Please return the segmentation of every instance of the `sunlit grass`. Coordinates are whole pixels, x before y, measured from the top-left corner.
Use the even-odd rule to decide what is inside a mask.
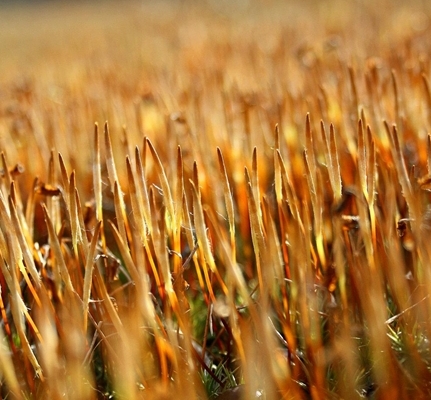
[[[430,314],[431,296],[430,197],[431,155],[430,26],[431,11],[426,2],[345,2],[333,0],[323,6],[321,2],[239,1],[235,3],[145,2],[20,5],[2,7],[0,11],[4,27],[0,32],[0,143],[1,157],[0,204],[0,269],[1,307],[0,346],[1,398],[152,399],[254,399],[428,398],[431,393]]]

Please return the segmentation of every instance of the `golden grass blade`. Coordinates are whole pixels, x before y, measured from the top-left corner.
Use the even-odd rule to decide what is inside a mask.
[[[287,299],[285,292],[285,285],[281,283],[284,281],[283,260],[281,252],[281,247],[274,221],[271,215],[271,207],[266,198],[264,198],[263,205],[265,214],[266,237],[265,239],[267,255],[265,257],[266,260],[271,260],[271,268],[265,268],[267,275],[266,282],[268,282],[269,292],[274,300],[275,301],[279,301],[279,291],[283,292],[283,302]],[[287,304],[284,304],[284,309],[287,310]]]
[[[253,190],[253,195],[256,202],[258,205],[260,202],[260,193],[259,186],[258,169],[257,152],[257,148],[255,147],[253,148],[252,159],[252,164],[251,183]],[[258,215],[260,222],[261,226],[262,224],[262,216],[260,206],[258,210]]]
[[[103,305],[114,327],[116,332],[119,336],[121,341],[127,341],[127,336],[125,333],[124,326],[120,318],[116,309],[113,304],[112,300],[107,291],[103,279],[98,267],[94,268],[94,273],[96,282],[94,286],[103,301]],[[112,357],[117,358],[120,364],[122,357],[119,357],[114,350]]]
[[[325,144],[326,145],[325,150],[325,161],[328,172],[329,179],[333,193],[334,193],[334,199],[335,197],[336,186],[335,181],[335,173],[333,168],[332,167],[332,156],[330,146],[330,139],[324,124],[323,120],[321,120],[320,125],[322,140]]]
[[[392,68],[391,75],[391,81],[394,94],[394,110],[395,120],[397,125],[401,126],[400,113],[400,104],[399,91],[396,76],[395,70],[393,69]]]
[[[156,253],[155,257],[150,257],[150,262],[152,269],[153,274],[157,283],[157,287],[159,291],[161,298],[164,298],[165,294],[164,291],[164,287],[165,279],[170,278],[170,270],[161,271],[161,275],[156,265],[157,263],[158,256],[162,256],[166,254],[165,241],[164,243],[165,238],[164,237],[161,245],[160,233],[158,219],[164,222],[164,208],[158,214],[154,191],[151,186],[149,195],[151,199],[151,207],[152,228],[153,226],[152,235],[151,234],[154,247],[163,248],[162,253]],[[168,277],[165,275],[168,274]]]
[[[361,107],[360,113],[360,117],[359,120],[361,120],[363,125],[363,127],[369,126],[368,125],[368,123],[366,118],[364,109]]]
[[[414,221],[416,218],[416,211],[414,206],[414,202],[411,184],[410,181],[404,159],[399,140],[398,130],[394,124],[391,131],[391,137],[394,148],[393,153],[399,181],[402,188],[403,194],[409,207],[409,212],[411,213],[411,217]]]
[[[317,181],[313,180],[313,174],[311,171],[310,159],[308,156],[307,149],[304,149],[303,153],[304,157],[304,162],[306,169],[306,177],[309,190],[309,194],[312,206],[314,219],[313,217],[314,226],[315,238],[317,250],[321,264],[326,271],[326,260],[325,247],[323,233],[323,206],[322,202],[323,196],[322,190],[322,185],[317,185]],[[316,174],[316,178],[321,175]]]
[[[143,248],[141,239],[138,232],[134,229],[132,231],[133,237],[134,251],[135,259],[132,260],[136,266],[141,281],[137,282],[137,294],[139,311],[141,312],[144,319],[146,321],[151,325],[156,332],[157,328],[157,325],[155,308],[150,296],[151,296],[151,286],[150,288],[151,278],[147,271],[146,266],[147,262],[145,258],[144,252],[148,247]],[[151,258],[151,254],[149,252],[148,256],[150,263],[154,263]]]
[[[203,252],[205,254],[206,260],[209,265],[211,269],[215,270],[215,265],[212,254],[209,242],[207,237],[201,200],[198,189],[193,181],[189,180],[192,186],[193,200],[193,210],[194,224],[196,232],[196,237],[200,248]]]
[[[76,189],[76,184],[75,171],[72,171],[70,178],[69,191],[69,198],[70,202],[69,206],[70,214],[70,222],[72,242],[73,248],[77,255],[78,249],[78,244],[81,240],[81,234],[79,221],[78,216],[77,206],[75,193]],[[56,231],[54,225],[54,232],[58,232]]]
[[[262,259],[263,255],[262,253],[266,251],[265,246],[264,238],[260,221],[258,214],[259,210],[258,206],[253,194],[253,190],[252,185],[249,174],[247,168],[245,168],[245,172],[247,187],[247,196],[249,208],[249,212],[250,226],[252,238],[253,246],[255,254],[258,278],[259,285],[259,289],[263,299],[265,298],[266,290],[266,286],[264,283],[262,271]]]
[[[235,216],[233,199],[230,185],[224,160],[222,153],[219,147],[217,147],[217,151],[219,166],[219,170],[222,176],[223,180],[224,196],[228,219],[231,232],[235,233]]]
[[[367,185],[368,183],[367,192],[367,199],[369,207],[369,212],[372,238],[373,248],[377,250],[377,227],[376,212],[374,207],[375,201],[376,192],[377,184],[377,172],[376,153],[376,149],[374,139],[373,141],[371,130],[369,126],[367,126],[367,132],[369,147],[368,155],[367,160],[368,160],[367,167]]]
[[[230,245],[223,230],[222,230],[218,221],[214,216],[210,214],[209,217],[214,231],[221,248],[221,256],[225,263],[227,271],[227,281],[228,289],[227,296],[231,301],[233,307],[235,303],[234,298],[237,290],[240,295],[245,306],[253,308],[246,282],[242,273],[241,267],[232,256]],[[236,321],[237,315],[231,311],[230,314]]]
[[[127,155],[132,154],[129,143],[129,137],[127,129],[127,125],[123,124],[122,129],[122,137],[123,153]]]
[[[93,161],[92,165],[93,171],[93,183],[94,193],[96,208],[96,219],[103,222],[103,216],[102,193],[102,182],[101,167],[100,144],[100,137],[98,123],[96,122],[94,127],[93,150]]]
[[[317,360],[313,373],[313,379],[318,393],[323,393],[325,388],[325,378],[326,372],[324,366],[326,362],[324,354],[321,353],[322,344],[321,331],[321,327],[319,319],[318,310],[320,306],[320,302],[316,292],[307,295],[307,302],[302,302],[303,308],[301,312],[302,322],[304,328],[306,332],[306,346],[311,358]],[[304,251],[299,253],[304,256],[303,260],[298,259],[299,265],[306,269],[304,279],[304,290],[303,295],[306,295],[307,289],[312,283],[315,278],[315,256],[313,256],[314,251],[311,239],[312,225],[309,209],[305,203],[303,209],[304,209],[303,236],[303,244]]]
[[[143,202],[140,193],[138,196],[137,188],[129,157],[126,157],[127,174],[129,186],[130,198],[134,221],[138,229],[141,242],[145,244],[147,240],[146,235],[147,237],[143,208]]]
[[[431,175],[431,134],[429,133],[428,132],[427,139],[427,169],[428,175]]]
[[[293,186],[289,177],[287,173],[285,165],[281,155],[279,151],[277,151],[277,157],[280,168],[281,176],[284,188],[286,194],[286,198],[291,214],[295,219],[298,214],[298,201]]]
[[[121,254],[128,272],[130,273],[131,278],[134,282],[138,283],[140,280],[139,274],[137,269],[130,254],[130,249],[128,248],[127,241],[124,241],[124,239],[119,231],[112,222],[113,221],[108,221]]]
[[[75,292],[64,258],[61,250],[61,246],[53,225],[47,209],[43,203],[42,207],[45,219],[46,224],[48,229],[49,240],[51,244],[54,255],[55,264],[57,265],[52,268],[58,268],[67,290],[71,293]],[[57,286],[57,290],[60,290],[60,286]]]
[[[7,29],[0,29],[0,43],[15,43],[17,32],[25,45],[0,60],[0,397],[91,399],[101,397],[195,400],[229,398],[310,399],[375,397],[383,400],[431,397],[428,341],[431,335],[431,141],[431,111],[429,9],[424,0],[413,0],[398,7],[390,1],[361,0],[357,10],[345,1],[335,18],[324,7],[313,17],[310,3],[250,0],[240,9],[232,4],[232,15],[244,10],[240,18],[226,18],[206,2],[154,11],[153,6],[121,3],[121,16],[113,6],[74,5],[69,17],[81,23],[75,30],[64,20],[60,50],[51,31],[28,29],[41,19],[52,20],[51,8],[8,7],[1,12]],[[94,136],[87,124],[105,116],[116,131],[94,124]],[[153,17],[149,28],[140,23],[143,14]],[[37,56],[40,42],[49,64]],[[31,60],[31,75],[21,67]],[[320,127],[311,120],[311,115],[321,118]],[[142,37],[148,52],[138,48]],[[111,219],[111,229],[104,229],[104,221]],[[106,38],[114,38],[113,46],[106,46]],[[294,19],[277,18],[293,12]],[[42,367],[45,379],[35,376]],[[357,18],[364,12],[374,18]]]
[[[15,205],[11,198],[9,196],[9,207],[11,215],[11,219],[12,225],[14,229],[16,239],[17,239],[22,252],[23,256],[26,266],[30,273],[35,283],[37,288],[40,288],[41,283],[41,279],[39,273],[36,268],[33,257],[32,252],[28,245],[20,224]]]
[[[151,221],[151,215],[150,202],[146,182],[144,170],[144,166],[141,159],[141,155],[138,146],[135,149],[135,160],[137,175],[138,176],[136,189],[139,190],[140,196],[138,196],[138,200],[143,204],[139,206],[142,207],[143,213],[145,220],[146,225],[150,234],[152,230]]]
[[[367,141],[368,145],[367,164],[367,199],[370,205],[374,204],[375,194],[375,190],[377,186],[376,182],[377,176],[376,153],[376,146],[372,134],[370,126],[367,126]]]
[[[1,152],[2,167],[4,172],[3,171],[4,175],[3,177],[5,181],[4,184],[2,180],[2,182],[4,186],[4,194],[5,196],[9,195],[9,192],[8,191],[10,187],[12,180],[11,173],[10,175],[9,169],[4,152]]]
[[[215,262],[208,237],[206,233],[206,229],[204,215],[202,206],[201,201],[198,190],[193,182],[194,181],[190,181],[192,187],[193,201],[193,208],[194,224],[198,246],[199,249],[203,252],[205,260],[210,269],[217,277],[224,293],[227,293],[227,289],[219,274]],[[207,287],[209,291],[212,301],[216,300],[212,291],[212,285],[204,268],[204,274],[206,279]]]
[[[176,277],[176,282],[178,289],[176,291],[178,297],[184,298],[182,286],[183,282],[182,268],[181,243],[181,233],[182,215],[184,191],[184,169],[181,147],[178,145],[177,151],[176,180],[174,206],[175,220],[172,235],[172,248],[171,250],[174,256],[173,265],[173,270]]]
[[[84,322],[83,331],[87,332],[88,317],[88,313],[91,290],[92,274],[95,261],[95,257],[97,245],[99,238],[100,230],[103,223],[99,220],[94,230],[89,251],[88,252],[85,268],[84,280],[83,287],[83,297],[82,301],[83,305],[83,312]]]
[[[357,154],[358,172],[361,189],[366,199],[368,198],[368,194],[367,169],[367,156],[368,150],[366,144],[363,123],[361,118],[358,123],[358,141]]]
[[[195,229],[193,226],[191,218],[191,212],[189,211],[189,207],[187,199],[184,194],[183,205],[183,211],[184,229],[187,242],[189,248],[197,250],[198,246],[195,233]],[[196,273],[198,282],[199,282],[199,286],[203,293],[205,293],[205,284],[204,280],[198,259],[197,251],[193,250],[192,258]],[[201,263],[204,264],[204,262]]]
[[[41,367],[31,347],[25,332],[24,320],[23,316],[25,311],[27,313],[26,306],[21,297],[21,292],[16,271],[17,271],[17,265],[19,261],[19,255],[16,254],[11,234],[8,234],[6,239],[7,241],[9,252],[9,263],[11,271],[11,286],[9,287],[11,295],[11,307],[12,317],[20,340],[24,355],[27,357],[34,369],[36,374],[42,379],[44,379]]]
[[[306,118],[306,126],[305,131],[306,141],[306,145],[305,147],[309,155],[309,159],[308,161],[311,174],[310,178],[311,178],[313,182],[315,181],[317,165],[316,167],[316,158],[314,149],[314,145],[311,127],[310,115],[311,114],[307,113]]]
[[[123,194],[121,193],[120,188],[118,182],[115,182],[114,187],[114,201],[115,213],[118,227],[123,241],[126,243],[128,242],[128,237],[126,229],[125,209],[124,206]]]
[[[70,204],[69,193],[70,186],[69,175],[67,171],[63,157],[60,152],[58,153],[60,169],[61,173],[62,183],[63,190],[62,191],[66,205],[67,208],[69,209]]]
[[[308,155],[308,152],[306,148],[303,151],[303,157],[306,173],[306,177],[308,185],[309,193],[311,200],[312,204],[316,207],[317,207],[317,193],[314,176],[313,175],[310,158]]]
[[[174,204],[170,188],[164,168],[162,163],[154,147],[149,139],[147,138],[146,142],[149,148],[155,163],[155,167],[159,178],[162,190],[163,191],[164,203],[168,211],[169,217],[171,218],[171,222],[175,220],[175,211]]]
[[[146,153],[147,147],[147,136],[144,136],[143,140],[142,153],[142,158],[141,163],[143,167],[143,169],[146,169],[147,165],[146,163],[147,161],[147,151]]]
[[[1,270],[4,280],[6,282],[7,290],[8,288],[11,292],[13,287],[12,277],[12,273],[15,271],[11,271],[8,267],[6,263],[6,260],[4,260],[0,262]],[[8,244],[5,239],[6,244],[5,242],[4,246],[7,248]],[[7,255],[9,258],[9,252],[8,250]],[[4,310],[2,310],[2,313],[4,313]]]
[[[425,73],[423,73],[421,74],[422,78],[422,81],[424,85],[425,93],[426,100],[427,112],[428,123],[431,124],[431,93],[429,80]]]
[[[353,114],[355,118],[360,116],[359,113],[359,103],[358,98],[357,87],[355,77],[355,72],[353,68],[354,67],[349,66],[348,70],[349,74],[350,86],[351,86],[353,101],[353,110],[354,114]]]
[[[116,169],[112,146],[109,130],[108,124],[109,123],[105,122],[104,130],[105,142],[106,164],[112,192],[114,196],[114,202],[115,210],[117,221],[118,226],[123,239],[127,241],[127,232],[129,229],[127,225],[126,213],[126,209]]]
[[[17,185],[14,180],[11,185],[10,191],[10,195],[11,199],[15,205],[16,211],[16,215],[21,227],[23,235],[28,245],[32,247],[33,245],[33,240],[29,230],[29,227],[27,223],[26,217],[23,212],[23,206],[19,207],[17,202],[20,200],[16,200],[21,196],[18,195],[19,191],[17,188]]]
[[[331,162],[332,162],[331,166],[334,176],[334,187],[335,185],[334,195],[335,201],[339,201],[342,196],[342,186],[341,171],[338,154],[335,137],[335,129],[332,123],[330,126],[330,131],[329,140],[330,146]]]
[[[36,207],[35,200],[35,195],[36,189],[38,186],[38,178],[36,177],[33,181],[32,190],[31,190],[27,199],[27,203],[25,209],[25,217],[28,229],[28,236],[31,240],[34,236],[34,225],[35,205]]]
[[[175,220],[175,231],[179,232],[181,225],[183,204],[182,203],[183,199],[184,187],[184,169],[182,151],[180,145],[177,148],[177,164],[176,169],[177,173],[174,203],[174,211],[176,219]]]
[[[60,230],[62,224],[60,212],[60,201],[59,196],[47,196],[46,201],[46,205],[52,219],[56,232]],[[56,166],[55,159],[54,150],[52,150],[50,156],[48,167],[48,186],[55,188],[57,187]]]
[[[87,257],[87,249],[89,245],[87,236],[86,231],[87,231],[84,220],[83,211],[84,208],[82,206],[79,194],[78,189],[75,188],[75,200],[78,220],[80,233],[79,238],[80,238],[79,247],[82,256],[82,252],[86,261]]]
[[[199,183],[199,175],[198,166],[196,161],[194,161],[193,164],[193,169],[192,180],[197,190],[197,192],[199,196],[200,199],[201,197],[201,189]]]
[[[158,235],[154,235],[153,239],[155,248],[157,253],[157,257],[159,266],[159,270],[161,270],[164,281],[164,287],[169,297],[173,296],[174,292],[172,275],[169,262],[168,255],[166,239],[167,238],[165,228],[165,224],[161,223],[159,226]],[[161,214],[161,218],[163,222],[165,218],[166,209],[162,207]],[[174,308],[176,301],[171,304]]]
[[[9,169],[6,157],[6,156],[3,151],[1,154],[4,174],[4,178],[8,187],[9,190],[14,180],[13,172],[20,166],[18,164],[11,172]],[[15,191],[14,193],[10,192],[10,194],[14,196],[14,201],[16,206],[20,211],[23,210],[23,206],[19,189],[20,188],[15,186]]]

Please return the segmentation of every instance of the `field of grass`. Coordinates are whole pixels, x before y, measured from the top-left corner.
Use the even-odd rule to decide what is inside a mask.
[[[431,391],[431,5],[428,1],[346,0],[118,1],[0,2],[0,399],[185,399],[189,400],[312,399],[430,399]]]

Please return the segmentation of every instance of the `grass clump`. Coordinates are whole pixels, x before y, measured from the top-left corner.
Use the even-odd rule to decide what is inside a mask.
[[[0,137],[1,161],[0,200],[0,355],[0,398],[153,399],[256,399],[429,398],[431,394],[431,304],[430,245],[431,107],[429,43],[431,10],[425,2],[373,2],[311,1],[286,3],[275,1],[223,4],[125,2],[121,8],[114,3],[10,5],[2,9],[5,28],[0,34],[0,51],[8,56],[0,61]],[[46,29],[35,29],[42,20],[48,21]]]

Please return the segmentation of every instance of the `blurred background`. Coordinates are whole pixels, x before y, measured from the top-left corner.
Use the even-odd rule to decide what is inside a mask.
[[[268,93],[272,105],[288,91],[299,98],[312,88],[311,81],[317,76],[335,91],[340,65],[352,65],[360,73],[369,58],[380,68],[384,58],[394,60],[400,52],[417,54],[414,59],[428,59],[424,45],[431,36],[431,2],[420,0],[405,1],[397,0],[318,1],[244,0],[213,0],[101,1],[0,1],[0,150],[12,139],[16,145],[16,154],[9,145],[9,157],[15,163],[23,146],[28,145],[31,133],[56,131],[45,141],[41,135],[37,145],[42,159],[48,159],[51,147],[57,149],[78,168],[73,161],[76,148],[80,148],[89,164],[80,167],[90,168],[91,159],[88,147],[88,137],[96,120],[101,124],[108,120],[116,133],[125,125],[136,127],[136,103],[141,107],[144,118],[140,128],[155,141],[164,130],[166,116],[190,108],[192,100],[205,92],[209,110],[222,107],[219,103],[220,88],[247,96],[253,93]],[[28,171],[40,175],[40,163],[26,166]],[[319,64],[323,60],[327,68],[324,76],[319,76]],[[296,123],[301,124],[307,110],[305,104]],[[212,121],[215,126],[220,126],[220,121]]]
[[[187,0],[129,1],[2,1],[0,3],[0,81],[23,73],[32,76],[46,73],[56,80],[66,73],[74,72],[79,74],[78,69],[101,64],[108,58],[126,69],[132,65],[170,68],[176,66],[180,59],[198,57],[204,47],[226,39],[225,35],[230,35],[232,41],[256,41],[268,49],[274,44],[274,36],[281,30],[296,30],[304,42],[324,40],[327,35],[343,31],[344,39],[354,39],[355,43],[349,43],[352,52],[363,49],[357,47],[358,37],[365,40],[359,46],[368,46],[368,56],[377,51],[378,42],[385,40],[386,35],[408,34],[407,30],[424,30],[429,26],[431,2],[422,0],[404,1],[384,0],[374,1],[368,0],[346,1],[337,0],[321,1],[312,0],[294,1],[262,0],[216,0],[194,1]],[[64,71],[61,63],[67,61],[68,66]],[[385,14],[391,18],[383,18]]]

